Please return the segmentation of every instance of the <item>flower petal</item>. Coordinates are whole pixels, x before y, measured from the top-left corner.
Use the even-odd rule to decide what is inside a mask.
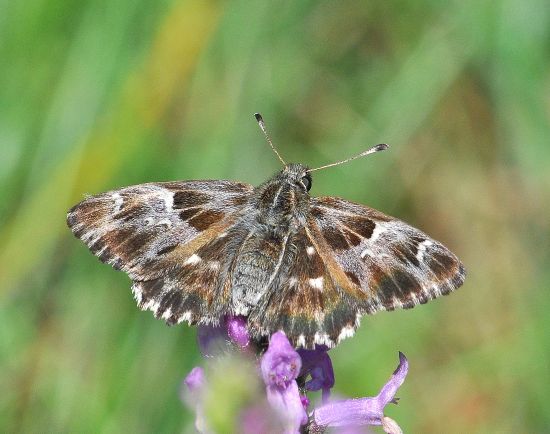
[[[397,368],[390,379],[382,388],[378,395],[378,399],[382,402],[384,406],[389,403],[393,401],[396,393],[399,388],[403,383],[405,379],[408,372],[408,361],[403,353],[399,352],[399,364]]]
[[[300,426],[307,423],[308,419],[307,414],[304,408],[296,381],[292,381],[285,389],[275,386],[268,386],[266,387],[268,401],[272,407],[278,414],[287,429],[291,432],[299,432]]]
[[[338,401],[323,405],[314,411],[314,419],[316,424],[320,426],[333,426],[366,425],[382,425],[384,420],[383,410],[387,404],[394,401],[395,394],[404,381],[408,371],[408,362],[405,356],[401,353],[399,353],[400,364],[392,376],[382,388],[379,394],[375,397],[371,397]],[[385,422],[390,428],[390,420]]]
[[[262,357],[260,366],[263,378],[266,385],[272,385],[281,387],[285,387],[291,382],[296,379],[301,369],[301,360],[299,355],[292,346],[283,332],[280,331],[273,334],[270,340],[268,349]]]
[[[302,369],[300,375],[311,375],[311,380],[305,383],[305,387],[307,390],[312,391],[322,390],[322,398],[323,402],[327,402],[330,395],[330,390],[334,385],[335,381],[333,368],[331,360],[328,354],[328,347],[324,345],[316,345],[314,350],[299,349],[298,352],[302,360]]]
[[[205,380],[204,373],[204,369],[201,367],[194,367],[186,377],[184,380],[184,382],[187,387],[191,392],[195,392],[200,390],[204,386]]]

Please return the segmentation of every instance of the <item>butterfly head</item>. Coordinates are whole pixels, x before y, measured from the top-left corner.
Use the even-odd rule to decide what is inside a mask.
[[[299,189],[307,193],[311,188],[312,184],[312,180],[311,176],[308,171],[309,169],[308,167],[298,163],[290,163],[285,165],[285,166],[279,175],[290,184],[295,186]]]

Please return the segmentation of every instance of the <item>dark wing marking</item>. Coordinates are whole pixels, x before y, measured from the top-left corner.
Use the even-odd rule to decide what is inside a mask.
[[[231,229],[237,220],[239,210],[246,204],[253,187],[246,184],[215,180],[211,181],[189,181],[141,184],[89,197],[71,209],[67,216],[67,223],[77,238],[82,240],[101,261],[127,273],[134,282],[132,290],[140,308],[154,311],[156,317],[163,317],[169,324],[184,321],[195,322],[204,315],[206,320],[213,317],[209,312],[221,308],[215,300],[222,295],[218,288],[220,276],[218,272],[227,268],[231,255],[222,255],[226,250],[225,245],[231,245],[240,232]]]
[[[360,313],[373,313],[380,310],[392,310],[397,307],[410,308],[446,294],[461,286],[465,278],[465,269],[457,257],[440,243],[430,238],[422,232],[401,221],[370,208],[333,197],[312,198],[311,205],[311,220],[310,225],[317,238],[324,240],[331,250],[326,255],[333,257],[346,277],[342,287],[347,290],[352,287],[351,296],[359,290],[363,296],[356,297]]]
[[[288,244],[292,247],[288,249],[279,273],[269,289],[250,313],[248,323],[252,334],[258,337],[269,335],[278,330],[283,330],[294,346],[313,348],[315,344],[325,344],[332,347],[342,338],[352,333],[356,326],[357,319],[356,310],[349,307],[352,300],[349,294],[338,286],[318,251],[318,247],[314,244],[304,228],[299,232],[293,235]]]

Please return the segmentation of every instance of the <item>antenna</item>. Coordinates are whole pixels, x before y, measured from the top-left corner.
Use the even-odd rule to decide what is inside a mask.
[[[306,172],[311,172],[319,170],[338,165],[343,164],[358,158],[374,153],[388,149],[390,145],[384,144],[379,144],[374,146],[367,150],[362,152],[359,154],[341,161],[333,163],[327,165],[312,169],[307,170]]]
[[[254,115],[267,141],[283,165],[286,165],[285,161],[282,158],[274,146],[272,142],[270,137],[267,132],[264,121],[260,113],[255,113]]]

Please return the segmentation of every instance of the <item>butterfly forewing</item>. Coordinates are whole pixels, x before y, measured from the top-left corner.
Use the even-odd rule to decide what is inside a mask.
[[[370,208],[333,197],[313,198],[311,202],[312,229],[324,239],[330,250],[323,254],[334,258],[345,274],[347,287],[358,288],[364,296],[358,296],[356,305],[359,313],[373,313],[379,310],[392,310],[398,307],[409,308],[453,291],[463,283],[465,276],[464,268],[456,256],[440,243],[430,238],[422,232],[401,221],[383,214]]]
[[[87,244],[90,249],[100,260],[126,272],[134,282],[133,291],[140,308],[153,310],[158,317],[162,317],[169,323],[187,321],[194,322],[203,317],[208,318],[217,315],[213,311],[219,308],[220,304],[214,302],[223,295],[218,291],[232,258],[225,238],[237,220],[239,212],[248,199],[252,189],[250,185],[226,181],[185,181],[175,182],[141,184],[89,197],[71,209],[67,217],[68,224],[75,235]],[[233,238],[239,234],[233,231]]]

